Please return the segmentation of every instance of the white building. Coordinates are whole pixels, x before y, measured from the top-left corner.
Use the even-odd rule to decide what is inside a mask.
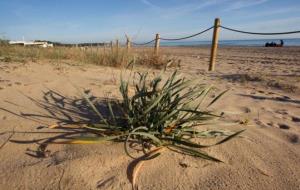
[[[49,47],[53,47],[53,44],[49,43],[46,41],[26,41],[22,40],[24,41],[9,41],[9,44],[14,45],[32,46],[37,46],[46,48]]]

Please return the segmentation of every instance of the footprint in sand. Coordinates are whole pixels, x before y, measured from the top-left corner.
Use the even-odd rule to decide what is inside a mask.
[[[5,83],[10,82],[10,80],[2,79],[0,79],[0,83]]]
[[[290,134],[292,135],[288,135],[288,138],[289,142],[294,143],[292,144],[297,144],[299,141],[299,136],[295,134]]]
[[[16,85],[21,85],[23,83],[19,82],[15,82]]]
[[[261,127],[266,128],[264,127],[268,127],[271,125],[266,124],[262,121],[258,119],[254,119],[254,122]]]
[[[286,124],[280,123],[278,125],[280,129],[290,129],[290,126]]]
[[[266,92],[262,90],[259,90],[256,92],[264,94]]]
[[[277,110],[274,112],[280,114],[284,115],[288,115],[288,111],[284,109],[279,109],[281,110]]]
[[[185,168],[190,167],[189,164],[182,161],[180,161],[179,164],[182,168]]]
[[[251,109],[248,107],[241,107],[242,112],[247,113],[251,113]]]
[[[112,185],[116,179],[115,178],[117,177],[113,176],[107,179],[98,181],[97,184],[97,189],[103,189],[101,188],[106,189],[107,189],[112,186]]]
[[[300,117],[292,116],[292,121],[295,122],[300,122]]]

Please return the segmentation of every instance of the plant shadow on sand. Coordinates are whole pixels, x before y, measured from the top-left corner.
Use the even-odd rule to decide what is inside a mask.
[[[42,119],[49,119],[54,120],[56,124],[47,126],[43,125],[38,125],[35,129],[43,131],[13,131],[7,133],[34,134],[44,134],[51,137],[28,140],[16,140],[10,139],[10,143],[27,144],[37,144],[38,148],[34,150],[27,149],[25,153],[26,154],[32,157],[41,159],[52,156],[51,150],[47,150],[47,146],[52,143],[71,139],[76,136],[81,135],[81,136],[88,135],[101,136],[101,134],[94,133],[95,131],[80,126],[89,123],[97,123],[101,120],[97,114],[92,110],[84,98],[73,98],[67,97],[53,90],[49,90],[44,92],[42,100],[37,100],[24,95],[38,107],[46,112],[42,113],[25,113],[21,111],[15,112],[0,107],[0,109],[14,115],[22,118],[41,123],[47,123]],[[119,105],[119,100],[106,98],[98,98],[90,95],[90,100],[94,103],[96,107],[106,119],[110,120],[108,103],[109,101],[116,116],[120,112]],[[134,168],[141,161],[145,159],[141,155],[130,163],[127,168],[127,178],[132,183]],[[129,143],[129,147],[136,151],[139,151],[136,140]],[[101,186],[107,182],[105,181],[97,185]],[[5,101],[8,103],[18,105],[11,102]],[[121,142],[118,140],[114,140],[114,142]],[[84,93],[89,94],[88,90]]]
[[[251,98],[257,100],[267,100],[280,102],[287,103],[300,104],[300,100],[295,100],[285,96],[279,97],[272,97],[257,95],[252,95],[242,94],[238,94],[241,96]]]
[[[183,77],[175,70],[167,79],[163,80],[162,74],[166,69],[156,76],[150,76],[148,72],[140,73],[134,73],[132,81],[121,78],[119,90],[122,96],[122,100],[103,98],[97,98],[90,95],[90,90],[85,90],[80,99],[65,96],[55,91],[51,90],[46,91],[40,101],[24,95],[42,111],[33,113],[14,113],[8,110],[1,109],[23,118],[46,123],[46,125],[37,127],[44,132],[17,132],[20,133],[47,133],[52,134],[56,133],[55,136],[40,139],[19,141],[15,140],[10,140],[10,142],[21,143],[36,143],[40,146],[36,151],[28,150],[28,155],[40,158],[51,156],[51,152],[47,150],[47,145],[52,144],[92,144],[111,141],[124,143],[124,149],[127,155],[135,160],[127,166],[127,176],[134,188],[136,176],[144,161],[155,158],[160,155],[160,152],[167,149],[172,151],[199,158],[216,162],[223,162],[223,161],[208,154],[203,149],[225,143],[245,131],[245,129],[237,131],[229,131],[217,129],[198,129],[197,126],[213,125],[217,126],[228,124],[223,116],[223,112],[219,113],[215,110],[213,111],[209,108],[229,90],[224,90],[214,97],[208,95],[215,90],[214,87],[203,84],[196,80],[190,80]],[[208,144],[203,144],[196,141],[205,138],[214,138],[215,142]],[[135,89],[133,95],[131,95],[131,86]],[[49,126],[49,121],[56,123]],[[47,128],[52,130],[49,133]],[[137,153],[143,153],[142,156]]]
[[[224,74],[218,77],[223,80],[226,80],[232,83],[238,83],[242,84],[251,83],[256,83],[269,88],[284,91],[290,93],[296,93],[300,90],[299,89],[293,80],[294,77],[295,79],[300,76],[294,75],[264,75],[257,73],[256,74],[250,73],[245,73],[243,74]],[[287,81],[286,77],[291,77],[292,79],[289,78]],[[282,78],[285,77],[284,79]]]

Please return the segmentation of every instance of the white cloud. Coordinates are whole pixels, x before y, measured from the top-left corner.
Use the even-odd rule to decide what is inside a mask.
[[[229,6],[223,11],[231,11],[238,10],[253,6],[258,5],[265,3],[270,0],[235,0],[231,1],[228,1]]]
[[[182,3],[181,5],[173,6],[170,5],[169,7],[165,8],[164,8],[152,3],[148,0],[140,0],[142,3],[146,5],[150,8],[157,12],[157,13],[161,18],[168,19],[176,18],[182,16],[192,13],[213,5],[217,3],[219,1],[215,0],[201,0],[196,2],[190,3]]]
[[[158,9],[159,9],[161,8],[157,6],[152,3],[148,0],[140,0],[142,3],[151,8]]]
[[[205,8],[213,5],[216,4],[217,1],[213,1],[214,0],[210,1],[202,1],[197,3],[193,3],[171,8],[163,10],[162,17],[165,18],[173,18],[185,15],[201,10]]]
[[[166,8],[161,7],[157,4],[153,4],[150,0],[140,0],[143,4],[147,5],[150,8],[157,12],[160,17],[166,19],[170,19],[175,18],[189,14],[215,5],[221,6],[224,8],[220,11],[231,11],[238,10],[258,5],[265,3],[270,0],[203,0],[193,1],[192,3],[188,3],[184,2],[180,4],[182,5],[172,6],[170,2],[170,6]]]

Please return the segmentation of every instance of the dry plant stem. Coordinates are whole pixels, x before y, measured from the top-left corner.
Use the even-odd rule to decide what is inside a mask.
[[[159,147],[152,150],[146,154],[141,157],[137,159],[137,162],[133,170],[131,178],[131,181],[133,189],[137,189],[136,181],[137,179],[138,174],[141,168],[146,161],[148,161],[147,158],[154,156],[154,155],[162,152],[167,149],[164,147]]]
[[[0,149],[0,150],[8,143],[6,142],[10,142],[9,141],[13,136],[15,133],[15,131],[13,130],[10,135],[5,141],[5,142],[1,144]]]

